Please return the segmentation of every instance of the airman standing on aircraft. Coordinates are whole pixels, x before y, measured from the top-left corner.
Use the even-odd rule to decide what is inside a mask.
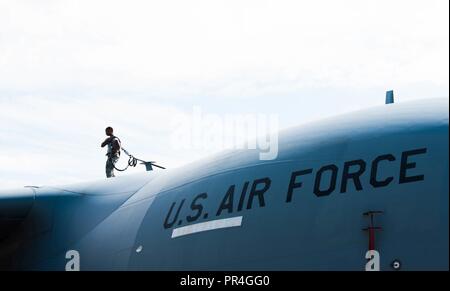
[[[106,146],[108,146],[108,148],[106,156],[108,157],[106,163],[106,174],[107,178],[114,177],[115,177],[114,172],[115,165],[119,159],[120,155],[121,143],[119,139],[113,134],[113,128],[108,126],[105,130],[106,135],[109,137],[105,139],[105,140],[101,145],[102,148]]]

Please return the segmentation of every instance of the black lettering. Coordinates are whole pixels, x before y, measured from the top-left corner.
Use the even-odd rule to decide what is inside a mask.
[[[406,173],[408,169],[412,169],[417,167],[415,162],[408,162],[408,158],[411,156],[415,155],[424,154],[428,151],[424,148],[414,150],[402,152],[401,163],[400,173],[400,177],[399,184],[413,182],[424,180],[424,175],[408,176],[405,175],[408,173]]]
[[[381,181],[377,179],[378,165],[381,161],[385,160],[390,161],[395,161],[395,157],[391,154],[385,154],[387,155],[382,155],[373,160],[371,167],[371,172],[370,183],[373,187],[377,188],[380,187],[384,187],[388,185],[392,182],[394,178],[391,176],[392,177],[387,177],[386,179]]]
[[[240,198],[237,211],[238,211],[238,212],[242,210],[245,199],[246,193],[248,188],[249,182],[247,182],[249,181],[245,182]]]
[[[178,216],[183,204],[184,204],[185,200],[186,199],[183,199],[180,204],[176,213],[175,216],[170,223],[168,221],[172,212],[172,211],[176,204],[176,202],[173,202],[167,215],[164,222],[164,227],[165,229],[170,228],[174,225],[177,220]]]
[[[266,178],[259,179],[254,181],[249,195],[249,199],[247,205],[247,209],[251,209],[254,196],[258,196],[259,203],[260,207],[264,207],[265,205],[264,196],[263,196],[266,191],[270,188],[271,182],[270,178],[266,177]],[[256,189],[259,184],[264,184],[264,188],[260,190],[256,190]]]
[[[316,196],[320,197],[328,195],[334,191],[336,186],[336,181],[338,169],[339,168],[335,165],[328,165],[319,169],[319,170],[316,175],[315,181],[314,192]],[[320,190],[321,180],[322,174],[326,171],[331,171],[331,178],[329,187],[325,190]]]
[[[308,170],[304,170],[293,172],[291,175],[288,192],[286,200],[287,203],[291,202],[292,200],[293,191],[294,189],[302,187],[302,182],[296,182],[296,178],[302,175],[311,174],[313,170],[311,169],[306,169]]]
[[[195,216],[187,216],[186,219],[188,222],[192,222],[198,219],[201,215],[203,210],[203,206],[202,204],[198,204],[196,203],[198,199],[206,199],[207,197],[207,193],[201,193],[195,197],[191,204],[191,209],[197,211],[197,215],[196,213]]]
[[[231,185],[233,186],[230,186],[222,201],[216,214],[216,216],[219,216],[223,210],[227,209],[228,211],[228,213],[232,213],[233,209],[233,199],[234,195],[235,185]]]
[[[362,185],[360,179],[360,177],[364,172],[366,168],[366,164],[364,160],[360,159],[356,160],[345,162],[343,172],[340,193],[345,193],[347,190],[347,183],[349,179],[352,179],[354,184],[357,191],[361,191],[362,189]],[[359,166],[359,169],[355,172],[350,173],[350,167],[352,167],[353,166]]]

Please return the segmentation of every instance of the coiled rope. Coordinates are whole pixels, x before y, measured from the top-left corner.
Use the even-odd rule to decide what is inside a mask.
[[[145,165],[149,164],[152,166],[154,166],[163,169],[167,169],[164,167],[160,166],[156,164],[152,161],[151,162],[147,162],[143,160],[137,158],[132,155],[126,150],[123,148],[120,149],[129,157],[127,164],[127,166],[123,169],[121,169],[117,168],[115,164],[112,160],[112,158],[110,154],[108,158],[115,170],[122,172],[127,170],[130,166],[135,168],[139,161],[140,162]]]

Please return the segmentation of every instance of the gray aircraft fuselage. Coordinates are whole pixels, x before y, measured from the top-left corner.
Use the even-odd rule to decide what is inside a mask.
[[[448,99],[432,99],[376,107],[307,124],[281,132],[279,137],[278,156],[275,160],[260,160],[258,150],[231,150],[177,169],[150,172],[61,187],[44,186],[0,191],[0,269],[27,270],[65,270],[69,257],[65,257],[71,249],[79,253],[80,270],[364,270],[370,235],[364,229],[370,225],[370,217],[362,214],[368,211],[383,211],[374,216],[375,233],[372,243],[380,255],[380,270],[392,270],[392,261],[400,261],[402,270],[448,270],[449,226]]]

